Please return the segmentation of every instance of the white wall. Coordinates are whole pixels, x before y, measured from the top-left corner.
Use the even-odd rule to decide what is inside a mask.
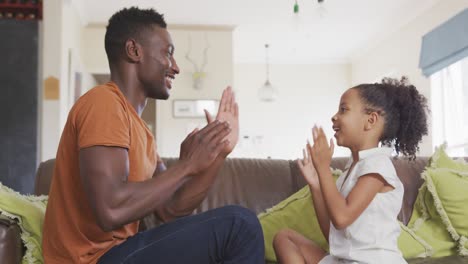
[[[182,72],[176,77],[169,100],[157,102],[157,113],[156,117],[158,152],[163,156],[179,156],[180,146],[181,142],[185,139],[186,135],[196,127],[203,127],[207,121],[203,118],[173,118],[172,112],[173,100],[180,99],[220,99],[222,90],[233,83],[232,28],[203,28],[199,29],[193,28],[176,27],[169,29],[175,46],[175,57]],[[200,66],[203,60],[203,50],[208,44],[207,61],[205,70],[206,76],[203,82],[201,89],[197,90],[193,88],[192,74],[195,68],[185,57],[189,49],[190,37],[192,44],[190,58],[193,58]]]
[[[181,142],[192,129],[206,125],[205,118],[174,118],[172,114],[173,100],[178,99],[219,99],[224,88],[233,83],[232,29],[228,27],[215,27],[193,26],[173,25],[168,28],[175,46],[175,58],[181,70],[180,74],[176,76],[170,98],[166,101],[157,101],[156,106],[156,130],[158,149],[159,154],[163,156],[178,156]],[[86,67],[90,72],[98,74],[109,74],[109,67],[104,47],[105,25],[95,24],[84,27],[83,38],[83,60]],[[206,75],[201,89],[197,90],[193,88],[192,74],[195,70],[193,64],[184,58],[189,49],[190,38],[191,40],[191,51],[190,56],[200,67],[203,61],[203,51],[208,45],[207,62],[204,71]]]
[[[42,79],[52,76],[59,79],[60,83],[59,94],[59,100],[43,100],[41,113],[42,115],[40,124],[41,128],[40,159],[42,161],[55,157],[62,130],[67,118],[69,110],[74,102],[74,71],[82,73],[82,95],[88,87],[96,85],[94,80],[81,61],[81,49],[82,29],[83,25],[78,12],[73,2],[57,0],[47,0],[44,6],[44,18],[42,26],[43,33],[42,42],[43,40],[42,61]]]
[[[263,102],[258,99],[257,92],[265,81],[265,64],[236,64],[235,69],[235,84],[240,111],[241,141],[232,156],[246,157],[295,159],[301,157],[307,139],[311,140],[311,129],[314,124],[322,125],[329,139],[333,135],[331,116],[336,113],[341,95],[350,85],[350,68],[348,64],[294,65],[270,65],[270,82],[276,86],[279,92],[278,100],[271,102]],[[347,156],[349,152],[344,148],[335,148],[335,156]]]
[[[384,76],[394,76],[407,75],[412,83],[424,94],[429,97],[429,80],[422,76],[418,66],[421,37],[433,28],[448,19],[467,6],[468,1],[448,0],[438,4],[381,42],[352,60],[352,64],[292,65],[271,65],[270,80],[278,87],[280,94],[278,101],[271,103],[260,102],[257,97],[257,91],[265,80],[265,69],[263,64],[241,64],[233,65],[232,52],[232,30],[227,28],[202,28],[177,26],[169,28],[176,47],[175,55],[182,72],[175,80],[170,100],[158,102],[156,106],[156,127],[158,150],[162,156],[178,156],[180,143],[192,128],[206,124],[204,119],[175,119],[172,115],[172,100],[177,99],[219,99],[223,87],[233,83],[240,107],[241,133],[242,139],[232,156],[247,157],[295,158],[301,155],[301,150],[310,134],[310,128],[315,123],[323,125],[328,136],[332,136],[330,118],[335,111],[342,92],[354,84],[377,81]],[[85,27],[83,34],[83,61],[87,69],[93,73],[109,73],[104,47],[105,24]],[[192,55],[199,63],[202,59],[202,51],[205,46],[205,31],[210,46],[204,87],[200,90],[193,89],[191,78],[193,67],[184,57],[188,49],[189,36],[192,36]],[[429,155],[433,152],[430,137],[425,137],[420,154]],[[337,149],[335,154],[339,156],[348,155],[347,149]]]
[[[74,103],[75,75],[74,77],[75,72],[80,72],[82,75],[82,86],[81,95],[87,90],[89,85],[94,86],[94,81],[82,62],[82,43],[81,43],[83,27],[84,25],[77,9],[73,1],[63,5],[62,26],[64,30],[62,32],[62,42],[61,57],[62,63],[61,72],[62,80],[64,80],[63,85],[61,85],[61,95],[60,100],[62,109],[60,123],[62,127],[65,125],[69,110],[70,110]]]
[[[81,39],[82,47],[82,54],[83,62],[86,68],[90,73],[97,74],[110,74],[110,71],[104,46],[105,26],[107,25],[87,25],[83,30],[82,41]]]
[[[468,6],[468,1],[464,0],[445,0],[440,2],[423,14],[396,32],[392,34],[380,43],[357,58],[352,61],[352,83],[355,84],[378,81],[384,76],[390,75],[393,77],[404,75],[408,76],[411,83],[415,85],[428,99],[430,103],[430,83],[429,79],[423,76],[418,66],[419,60],[422,36],[427,33],[440,24],[449,19]],[[420,155],[431,155],[433,151],[432,142],[430,132],[429,136],[424,137],[420,149]]]
[[[41,39],[42,41],[41,63],[42,81],[49,77],[54,77],[60,79],[61,75],[61,61],[60,57],[61,43],[60,33],[62,30],[62,0],[49,0],[44,2],[43,10],[42,35]],[[39,159],[41,161],[51,158],[55,156],[60,136],[60,104],[59,100],[47,100],[43,99],[42,85],[40,85],[40,90],[39,94],[42,101],[39,105],[41,106],[40,113],[40,133],[41,135],[39,147],[40,152]]]

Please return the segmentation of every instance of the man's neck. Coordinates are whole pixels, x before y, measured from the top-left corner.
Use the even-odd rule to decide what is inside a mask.
[[[143,90],[132,76],[136,76],[129,73],[127,69],[118,69],[117,67],[111,70],[111,76],[110,80],[115,83],[124,95],[128,101],[133,107],[140,117],[146,105],[147,99],[143,92]]]

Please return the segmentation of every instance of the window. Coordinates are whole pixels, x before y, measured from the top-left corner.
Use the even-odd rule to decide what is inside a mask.
[[[436,147],[445,142],[447,145],[447,152],[453,156],[468,156],[468,57],[467,57],[431,75],[431,111],[432,121],[433,143]]]

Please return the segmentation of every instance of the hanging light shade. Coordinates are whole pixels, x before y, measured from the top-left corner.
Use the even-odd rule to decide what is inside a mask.
[[[268,51],[269,45],[265,43],[266,63],[266,80],[264,84],[260,87],[258,94],[259,98],[261,101],[270,102],[274,101],[277,97],[278,93],[276,89],[271,83],[269,79],[269,60]]]

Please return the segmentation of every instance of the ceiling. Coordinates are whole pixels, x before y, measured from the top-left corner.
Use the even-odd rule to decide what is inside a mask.
[[[108,0],[72,0],[87,23],[96,23],[105,24],[110,16],[119,9],[130,6],[151,7],[164,14],[168,24],[199,25],[223,25],[235,27],[233,36],[234,58],[234,63],[265,63],[265,42],[270,44],[269,54],[271,63],[295,63],[299,64],[330,63],[346,63],[360,54],[423,13],[440,0],[324,0],[321,5],[315,0],[297,0],[300,8],[298,15],[293,14],[294,0]]]

